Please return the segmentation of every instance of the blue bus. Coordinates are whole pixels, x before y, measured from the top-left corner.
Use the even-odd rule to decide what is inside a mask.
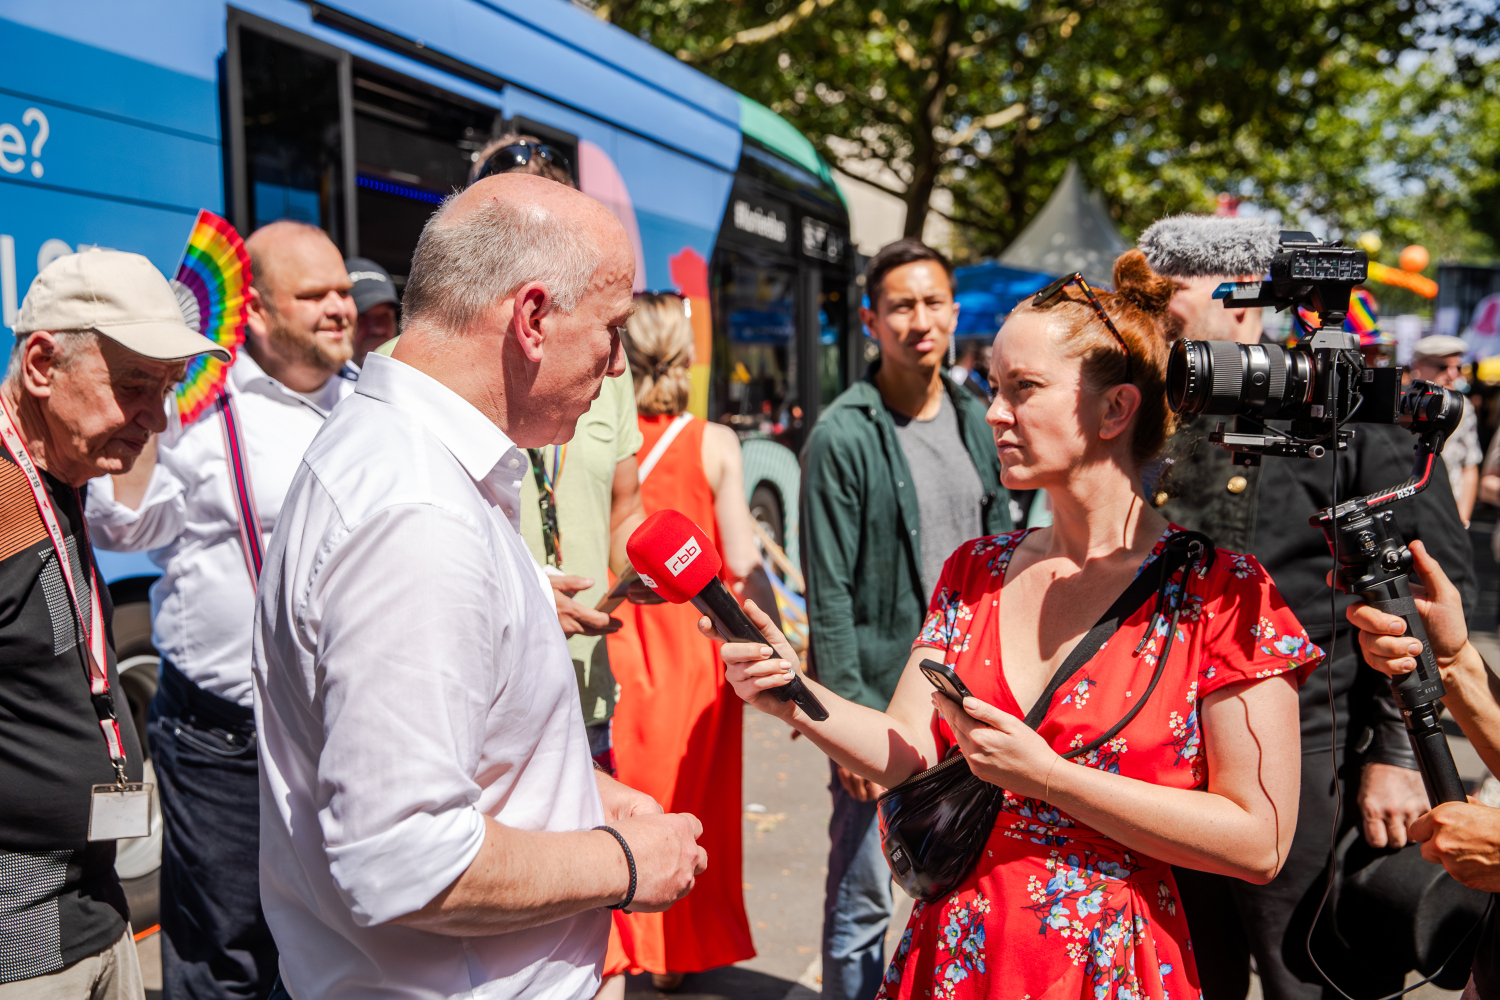
[[[20,300],[37,272],[56,257],[93,245],[143,253],[170,277],[200,207],[226,216],[244,236],[273,219],[296,218],[322,227],[344,253],[379,261],[402,287],[417,236],[437,204],[459,185],[485,142],[510,130],[535,134],[568,151],[580,188],[604,202],[624,224],[637,250],[637,290],[677,290],[690,302],[696,351],[691,407],[698,416],[727,422],[744,438],[748,492],[757,517],[796,559],[797,450],[818,414],[862,366],[848,213],[826,164],[802,135],[775,114],[565,0],[340,0],[336,5],[291,0],[83,0],[64,3],[0,0],[0,24],[8,56],[0,65],[0,322],[0,346],[9,346]],[[146,590],[157,569],[143,556],[99,555],[117,605],[115,629],[124,687],[142,716],[156,681]]]
[[[614,210],[637,247],[637,289],[680,291],[691,303],[698,352],[691,407],[698,415],[730,423],[745,438],[797,449],[818,413],[861,366],[847,211],[826,164],[802,135],[774,113],[564,0],[348,0],[337,7],[293,0],[149,0],[44,4],[2,0],[0,18],[10,56],[0,67],[0,303],[7,345],[21,296],[37,271],[59,255],[92,245],[142,252],[170,275],[200,206],[225,214],[244,235],[270,220],[292,217],[320,225],[346,254],[375,258],[402,285],[417,235],[436,204],[462,181],[476,153],[491,137],[513,129],[536,134],[570,152],[580,186]],[[782,532],[796,514],[777,473],[767,472],[759,510]],[[783,470],[793,456],[754,447],[756,465]],[[105,555],[110,577],[129,575],[123,560]]]

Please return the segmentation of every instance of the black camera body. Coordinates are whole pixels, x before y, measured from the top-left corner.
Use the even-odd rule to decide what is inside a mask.
[[[1408,633],[1423,643],[1416,669],[1391,684],[1432,803],[1464,800],[1465,792],[1437,718],[1444,688],[1407,582],[1412,557],[1395,527],[1391,505],[1415,495],[1429,484],[1439,452],[1464,415],[1461,395],[1431,383],[1416,380],[1403,390],[1400,369],[1366,367],[1357,336],[1343,329],[1352,290],[1367,277],[1368,257],[1363,251],[1317,240],[1309,233],[1282,231],[1265,280],[1223,283],[1214,293],[1227,307],[1309,308],[1318,312],[1322,326],[1296,346],[1184,340],[1173,345],[1167,372],[1168,401],[1174,412],[1233,415],[1237,421],[1232,431],[1221,421],[1209,440],[1233,452],[1236,465],[1258,465],[1263,455],[1322,458],[1330,447],[1344,450],[1354,435],[1347,423],[1399,423],[1417,437],[1413,475],[1407,482],[1368,496],[1337,502],[1310,520],[1324,532],[1335,557],[1335,577],[1341,590],[1357,594],[1370,605],[1405,619]],[[1288,422],[1285,429],[1269,425],[1272,420]]]
[[[1367,277],[1368,257],[1362,250],[1319,241],[1309,233],[1283,231],[1266,280],[1223,283],[1214,293],[1229,308],[1273,306],[1279,311],[1296,306],[1317,310],[1323,325],[1295,348],[1266,344],[1181,340],[1172,347],[1167,374],[1169,403],[1175,412],[1234,415],[1238,418],[1232,432],[1221,424],[1209,439],[1236,453],[1236,465],[1257,465],[1262,455],[1320,458],[1330,446],[1345,450],[1353,433],[1342,425],[1352,422],[1406,425],[1417,434],[1440,432],[1444,441],[1462,416],[1462,398],[1430,383],[1416,382],[1403,391],[1400,369],[1366,367],[1356,335],[1343,330],[1350,294]],[[1265,420],[1289,420],[1286,431],[1267,429]]]

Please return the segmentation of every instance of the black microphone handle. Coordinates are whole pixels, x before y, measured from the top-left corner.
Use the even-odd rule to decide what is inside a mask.
[[[1446,692],[1423,625],[1411,595],[1407,577],[1401,574],[1359,594],[1371,607],[1404,619],[1408,633],[1423,645],[1415,670],[1391,680],[1391,687],[1405,724],[1431,804],[1435,806],[1443,802],[1467,800],[1466,791],[1440,723],[1441,699]]]
[[[725,642],[766,643],[765,638],[721,580],[715,576],[692,601],[693,605],[708,618]],[[812,721],[821,722],[829,717],[827,711],[793,668],[792,680],[788,684],[769,689],[780,702],[793,701]]]

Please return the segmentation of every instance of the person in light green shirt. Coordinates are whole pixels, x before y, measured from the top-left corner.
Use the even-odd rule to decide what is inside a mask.
[[[597,755],[608,749],[608,726],[618,696],[604,636],[620,627],[619,621],[593,609],[608,589],[608,569],[620,574],[629,567],[624,543],[644,518],[640,497],[636,454],[643,442],[636,415],[633,381],[628,370],[621,377],[604,379],[599,397],[580,420],[569,444],[532,450],[533,470],[523,481],[521,495],[521,533],[536,560],[550,573],[560,622],[566,634],[577,676],[584,719],[589,729],[591,751]],[[557,552],[549,554],[544,535],[536,471],[538,463],[556,498],[558,530]]]

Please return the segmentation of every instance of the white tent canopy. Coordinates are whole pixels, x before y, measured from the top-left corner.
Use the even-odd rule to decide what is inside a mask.
[[[1098,193],[1088,191],[1075,161],[1070,161],[1062,179],[1043,208],[998,259],[998,263],[1058,275],[1079,271],[1091,283],[1112,287],[1113,260],[1131,248],[1115,227]]]

